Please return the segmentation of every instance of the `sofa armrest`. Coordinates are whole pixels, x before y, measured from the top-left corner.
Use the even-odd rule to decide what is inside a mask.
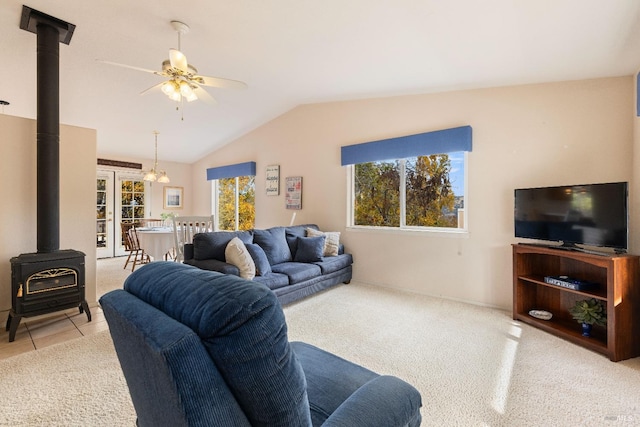
[[[194,266],[201,269],[219,272],[225,274],[240,276],[240,272],[238,268],[234,265],[221,261],[214,259],[199,260],[193,259],[185,259],[184,263],[190,265]]]
[[[191,243],[185,243],[183,247],[183,260],[189,260],[194,258],[194,251],[193,244]]]
[[[365,384],[357,390],[337,408],[329,418],[323,423],[323,427],[350,427],[355,425],[401,427],[406,426],[410,427],[419,426],[421,421],[420,409],[422,405],[420,393],[412,386],[399,378],[391,376],[379,376]]]

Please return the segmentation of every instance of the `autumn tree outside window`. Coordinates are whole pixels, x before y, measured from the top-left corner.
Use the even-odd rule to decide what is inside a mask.
[[[464,229],[464,153],[448,153],[394,160],[363,163],[354,165],[352,172],[353,180],[353,198],[352,211],[353,225],[358,226],[393,227],[405,228],[428,227]]]
[[[255,220],[255,173],[256,169],[255,162],[248,162],[207,169],[207,179],[212,181],[212,196],[213,204],[212,209],[215,220],[215,229],[232,231],[239,230],[246,230],[254,228]]]
[[[229,231],[246,230],[253,229],[255,222],[255,176],[243,176],[232,178],[224,178],[217,181],[217,200],[216,204],[217,208],[217,225],[216,229]]]

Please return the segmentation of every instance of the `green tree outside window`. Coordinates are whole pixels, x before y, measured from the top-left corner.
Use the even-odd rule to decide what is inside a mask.
[[[464,207],[464,194],[456,195],[451,181],[452,163],[449,154],[437,154],[390,161],[384,161],[356,164],[354,170],[354,200],[353,209],[354,225],[389,227],[428,227],[459,228],[458,219],[458,210]]]

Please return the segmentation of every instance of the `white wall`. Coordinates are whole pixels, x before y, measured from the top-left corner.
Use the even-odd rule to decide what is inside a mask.
[[[3,208],[0,212],[0,304],[0,310],[8,310],[11,306],[11,277],[10,258],[20,254],[36,252],[37,247],[36,192],[36,120],[0,115],[0,180],[3,184],[2,189]],[[90,304],[96,302],[95,186],[96,130],[60,125],[60,249],[76,249],[85,253],[86,297]]]
[[[354,257],[354,280],[505,308],[512,304],[511,244],[516,242],[513,236],[513,189],[521,187],[632,180],[634,144],[634,83],[631,77],[603,79],[486,89],[307,105],[298,107],[231,143],[193,165],[194,211],[207,213],[211,202],[209,185],[204,178],[206,168],[253,160],[257,162],[256,193],[256,228],[288,224],[293,211],[285,209],[282,183],[280,197],[265,196],[265,171],[267,165],[280,164],[282,181],[287,176],[303,176],[303,209],[297,213],[296,223],[316,222],[322,229],[342,232],[342,240]],[[473,151],[469,154],[467,211],[469,232],[465,238],[428,234],[358,231],[346,229],[347,170],[340,166],[340,146],[447,128],[469,124],[473,129]]]

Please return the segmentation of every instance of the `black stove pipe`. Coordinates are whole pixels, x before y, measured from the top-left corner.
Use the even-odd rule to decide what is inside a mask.
[[[59,143],[59,32],[57,28],[47,24],[39,23],[36,28],[37,40],[37,253],[59,251],[60,202]]]
[[[23,5],[20,28],[37,35],[37,253],[47,253],[59,251],[60,219],[60,174],[59,151],[60,134],[59,115],[59,43],[69,44],[75,28],[72,24]]]

